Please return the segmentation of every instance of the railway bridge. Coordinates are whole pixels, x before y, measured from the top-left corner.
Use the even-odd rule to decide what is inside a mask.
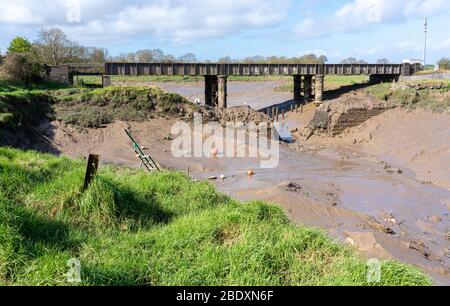
[[[267,76],[271,75],[292,76],[294,84],[294,100],[307,102],[313,100],[322,101],[323,97],[325,75],[368,75],[370,82],[390,82],[398,80],[400,76],[409,76],[421,69],[420,65],[406,63],[402,64],[257,64],[235,63],[230,64],[214,63],[131,63],[107,62],[101,68],[97,65],[72,65],[52,66],[50,72],[50,78],[56,80],[67,80],[68,83],[73,82],[73,76],[79,74],[93,74],[102,75],[103,87],[111,84],[111,76],[143,76],[147,75],[164,76],[203,76],[205,80],[205,101],[207,105],[223,108],[227,107],[227,81],[229,76]]]

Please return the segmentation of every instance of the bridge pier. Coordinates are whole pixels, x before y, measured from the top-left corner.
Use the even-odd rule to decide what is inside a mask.
[[[294,94],[294,99],[296,102],[300,102],[302,99],[302,76],[300,75],[295,75],[293,76],[294,86],[293,92]]]
[[[211,106],[212,107],[216,107],[218,103],[217,89],[218,87],[218,77],[214,75],[205,75],[205,105]]]
[[[323,101],[324,83],[324,75],[316,75],[315,78],[315,101],[317,102],[321,102]]]
[[[228,76],[222,75],[216,76],[218,75],[205,75],[205,105],[208,105],[212,107],[227,108],[227,82]]]
[[[312,76],[310,75],[305,75],[303,79],[303,84],[304,96],[305,104],[306,104],[311,100],[312,94]]]
[[[111,77],[108,75],[102,75],[102,87],[104,88],[110,86],[111,86]]]
[[[218,105],[216,105],[220,108],[227,108],[227,82],[228,76],[223,75],[219,75],[218,78],[218,94],[217,92],[218,100]]]

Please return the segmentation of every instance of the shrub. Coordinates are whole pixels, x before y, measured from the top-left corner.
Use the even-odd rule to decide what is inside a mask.
[[[11,53],[6,56],[1,67],[2,75],[7,78],[13,81],[29,84],[40,80],[42,75],[43,70],[43,66],[37,61],[32,53],[28,52],[24,53]]]

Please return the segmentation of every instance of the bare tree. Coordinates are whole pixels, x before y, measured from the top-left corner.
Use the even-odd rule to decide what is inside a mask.
[[[74,60],[78,56],[82,56],[82,47],[75,43],[70,41],[62,30],[58,28],[51,28],[47,29],[43,28],[39,33],[39,39],[35,42],[34,46],[42,62],[49,64],[57,65],[62,63],[66,63]]]
[[[390,61],[389,60],[385,58],[382,58],[377,60],[377,64],[390,64]]]
[[[196,63],[197,61],[197,60],[196,56],[192,53],[186,53],[178,58],[179,61],[185,63]]]
[[[137,62],[144,63],[149,63],[154,61],[154,59],[153,52],[150,50],[144,49],[146,50],[141,50],[137,51],[135,56],[137,61]]]

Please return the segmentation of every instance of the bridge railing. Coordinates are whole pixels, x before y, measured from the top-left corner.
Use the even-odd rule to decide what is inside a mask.
[[[181,76],[216,75],[229,75],[248,76],[271,75],[311,75],[326,74],[351,75],[392,74],[401,74],[401,65],[393,64],[386,65],[374,64],[328,64],[324,65],[316,64],[245,64],[241,63],[225,64],[201,63],[123,63],[109,62],[105,64],[105,74],[110,75],[177,75]]]

